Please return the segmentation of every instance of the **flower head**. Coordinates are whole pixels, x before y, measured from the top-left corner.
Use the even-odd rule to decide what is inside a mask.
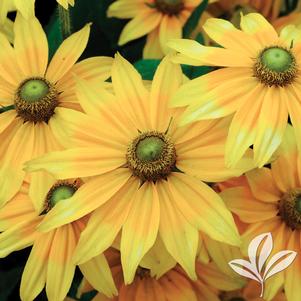
[[[175,60],[180,63],[196,65],[210,65],[223,67],[191,81],[183,86],[173,98],[171,103],[175,106],[188,106],[183,116],[182,125],[197,120],[212,119],[234,114],[226,144],[226,161],[228,166],[234,166],[249,146],[253,145],[255,164],[260,167],[267,163],[281,142],[287,123],[289,114],[297,137],[301,132],[301,128],[298,118],[301,107],[299,99],[301,90],[300,82],[301,48],[301,31],[292,25],[285,27],[279,36],[272,26],[260,14],[252,13],[241,17],[241,30],[236,29],[230,22],[220,19],[209,19],[204,26],[205,31],[215,41],[223,47],[207,47],[190,40],[175,40],[170,42],[170,46],[179,52]],[[301,149],[300,138],[297,146]]]
[[[91,119],[91,123],[79,123],[70,138],[79,147],[61,152],[54,152],[27,163],[27,170],[47,170],[61,178],[69,178],[73,175],[95,177],[76,198],[77,207],[72,206],[71,201],[60,202],[41,225],[40,230],[46,231],[69,222],[93,211],[90,221],[79,242],[76,257],[77,262],[83,262],[109,248],[121,229],[121,256],[126,284],[131,282],[141,259],[153,245],[159,233],[169,253],[183,267],[190,277],[195,278],[195,259],[199,237],[198,230],[205,232],[212,238],[234,245],[239,245],[239,237],[232,218],[219,197],[209,186],[201,181],[212,182],[226,179],[233,175],[239,175],[253,167],[250,153],[242,160],[237,168],[230,170],[224,166],[224,143],[227,133],[228,119],[201,122],[183,127],[177,126],[182,109],[170,109],[168,105],[169,100],[180,85],[183,77],[180,67],[170,62],[169,56],[163,59],[156,72],[150,90],[146,89],[139,74],[127,61],[117,54],[114,61],[112,72],[112,83],[115,95],[82,80],[78,82],[78,97],[82,106]],[[60,162],[59,166],[53,162]]]

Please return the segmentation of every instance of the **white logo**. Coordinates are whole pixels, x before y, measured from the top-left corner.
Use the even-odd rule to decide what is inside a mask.
[[[277,253],[267,262],[267,260],[271,253],[273,248],[273,241],[271,233],[265,233],[256,237],[251,241],[249,245],[248,250],[249,261],[242,259],[236,259],[229,262],[230,267],[237,273],[245,277],[255,280],[261,284],[261,292],[260,297],[262,297],[264,293],[264,282],[269,278],[279,272],[285,269],[292,263],[298,253],[293,251],[288,250],[284,250]],[[264,265],[266,267],[263,269]]]

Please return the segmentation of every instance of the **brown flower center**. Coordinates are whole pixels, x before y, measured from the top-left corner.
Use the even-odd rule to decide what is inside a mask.
[[[262,83],[268,86],[280,86],[282,87],[292,83],[296,77],[298,71],[296,61],[294,56],[291,50],[278,46],[272,46],[264,49],[259,55],[253,68],[254,76]]]
[[[155,8],[159,11],[165,14],[172,15],[177,15],[183,10],[184,6],[183,0],[155,0]]]
[[[54,113],[55,108],[58,106],[58,93],[55,88],[56,87],[44,78],[37,77],[35,78],[29,78],[22,82],[16,92],[14,101],[16,110],[19,116],[25,120],[23,121],[40,122],[48,122],[50,118]]]
[[[137,276],[141,279],[146,278],[151,276],[150,271],[149,269],[138,266],[136,273],[136,277]]]
[[[73,181],[61,180],[57,181],[50,189],[47,194],[45,200],[43,213],[46,213],[50,211],[56,204],[62,200],[67,199],[73,196],[73,195],[78,189],[81,186],[82,182],[80,179],[77,179]]]
[[[297,188],[289,191],[285,193],[282,197],[279,202],[279,215],[286,224],[289,227],[293,230],[297,229],[301,229],[301,188]]]
[[[170,140],[170,137],[166,134],[155,131],[149,131],[139,135],[129,144],[126,156],[127,164],[135,176],[137,176],[143,181],[154,181],[165,178],[169,175],[175,165],[176,159],[176,151],[174,145]]]

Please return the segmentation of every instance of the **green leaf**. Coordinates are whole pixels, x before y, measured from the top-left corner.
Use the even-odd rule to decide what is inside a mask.
[[[196,8],[188,19],[184,26],[183,31],[183,37],[185,38],[189,38],[191,34],[198,24],[201,16],[207,7],[208,3],[208,0],[203,0]]]
[[[152,80],[156,71],[157,68],[160,63],[160,60],[158,59],[144,59],[137,61],[134,65],[135,67],[141,75],[144,80]]]

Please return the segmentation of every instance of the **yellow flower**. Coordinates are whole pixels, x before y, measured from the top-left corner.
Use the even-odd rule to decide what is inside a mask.
[[[125,285],[122,273],[122,268],[120,260],[120,255],[118,251],[111,249],[106,252],[106,256],[110,265],[115,282],[119,292],[117,297],[109,298],[100,293],[95,296],[94,301],[159,301],[163,300],[184,301],[220,301],[219,296],[220,290],[231,290],[238,289],[240,286],[232,279],[218,270],[217,266],[212,263],[205,265],[198,263],[196,264],[197,276],[197,281],[191,281],[184,272],[178,265],[173,267],[163,275],[157,276],[153,274],[153,270],[139,266],[135,275],[133,283],[129,285]],[[84,293],[96,289],[84,278],[79,290],[78,298]]]
[[[24,18],[29,19],[27,18],[32,17],[34,16],[34,12],[35,0],[1,0],[0,3],[0,24],[4,22],[6,18],[8,12],[16,10],[20,12]],[[68,5],[74,6],[74,0],[57,0],[58,3],[66,9],[68,9]]]
[[[0,193],[0,207],[12,197],[19,189],[25,176],[22,166],[24,162],[51,150],[58,150],[68,145],[68,131],[77,120],[87,116],[75,110],[80,110],[80,106],[76,98],[75,89],[74,75],[91,80],[104,80],[109,78],[112,59],[104,57],[96,57],[87,59],[79,63],[75,64],[85,48],[89,37],[90,25],[85,26],[82,30],[75,33],[63,42],[48,65],[48,45],[46,36],[37,18],[26,20],[19,14],[14,24],[15,35],[14,49],[4,35],[0,35],[0,106],[13,106],[13,109],[0,114],[0,155],[1,159],[0,166],[0,176],[1,180]]]
[[[0,254],[0,258],[5,257],[14,251],[20,250],[29,246],[33,245],[32,249],[24,269],[21,281],[20,292],[21,299],[26,301],[35,299],[46,285],[46,292],[49,301],[62,301],[66,296],[70,288],[73,278],[76,266],[72,261],[72,257],[81,232],[85,228],[87,217],[77,220],[73,222],[57,228],[47,233],[40,233],[36,230],[37,226],[51,211],[53,207],[63,200],[77,194],[78,189],[82,184],[80,179],[64,181],[56,180],[51,175],[46,175],[48,181],[38,188],[32,196],[35,199],[30,198],[30,191],[28,183],[24,183],[21,191],[0,210]],[[101,291],[110,297],[117,293],[113,278],[105,256],[102,254],[83,264],[79,265],[79,267],[86,278]],[[41,207],[39,211],[34,208],[33,203],[40,203]]]
[[[143,52],[143,58],[161,58],[169,51],[165,43],[171,38],[182,38],[182,27],[194,9],[202,0],[133,0],[117,0],[108,8],[108,16],[124,19],[132,18],[124,28],[120,36],[118,44],[123,45],[130,41],[141,37],[147,34],[147,40]]]
[[[180,53],[174,60],[179,63],[195,65],[210,65],[223,67],[191,81],[184,85],[172,99],[173,106],[188,106],[183,115],[182,125],[197,120],[220,118],[235,113],[229,129],[229,134],[226,145],[226,166],[234,166],[251,144],[253,145],[255,165],[261,167],[268,161],[281,142],[287,124],[288,112],[298,138],[301,134],[301,124],[299,120],[301,109],[300,97],[301,89],[300,78],[301,52],[301,32],[292,25],[284,28],[279,36],[272,26],[260,14],[252,13],[241,17],[241,30],[236,29],[230,22],[220,19],[209,19],[203,27],[209,36],[224,48],[202,46],[195,41],[182,39],[174,40],[169,43],[171,47]],[[301,139],[297,139],[299,148],[301,151]]]
[[[248,228],[243,235],[243,251],[245,252],[250,241],[258,235],[267,232],[271,232],[274,240],[274,252],[285,250],[301,251],[300,243],[301,215],[301,185],[300,156],[297,149],[296,142],[292,128],[288,126],[283,141],[277,153],[278,157],[271,165],[271,169],[266,168],[256,169],[246,173],[247,182],[241,182],[240,186],[236,186],[222,191],[221,195],[230,210],[239,216],[242,221],[248,224]],[[293,301],[300,300],[301,293],[301,289],[299,284],[301,280],[301,258],[299,253],[294,261],[287,269],[268,280],[266,284],[266,299],[270,300],[284,283],[284,287],[288,300]]]
[[[183,77],[180,66],[170,62],[168,57],[163,59],[156,72],[149,91],[143,84],[141,77],[134,67],[117,54],[112,67],[112,84],[116,95],[111,94],[97,86],[83,81],[79,81],[78,99],[91,120],[89,124],[79,121],[75,130],[70,138],[79,147],[61,152],[54,152],[32,161],[27,164],[28,171],[45,169],[61,178],[68,178],[75,176],[96,176],[77,197],[60,203],[40,226],[40,231],[46,231],[69,222],[93,211],[90,221],[79,242],[76,255],[76,262],[83,262],[109,248],[121,229],[121,255],[126,283],[131,283],[143,255],[154,245],[158,232],[171,256],[183,267],[190,277],[195,278],[194,268],[198,242],[198,229],[204,232],[213,238],[237,246],[240,240],[231,215],[225,208],[223,202],[215,192],[202,181],[213,182],[228,178],[233,174],[239,175],[245,171],[253,168],[251,153],[244,157],[236,169],[227,169],[224,164],[224,144],[227,133],[228,119],[200,122],[184,127],[179,127],[178,122],[181,109],[170,109],[168,103],[174,92],[181,84]]]

